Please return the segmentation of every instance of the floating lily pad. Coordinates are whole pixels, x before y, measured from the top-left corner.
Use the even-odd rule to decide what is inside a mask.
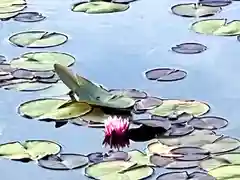
[[[72,6],[72,11],[75,12],[84,12],[90,14],[110,13],[126,11],[129,7],[129,5],[127,4],[123,4],[110,2],[100,1],[95,1],[91,2],[83,2],[77,3]]]
[[[12,72],[12,76],[15,78],[24,79],[33,79],[34,78],[34,74],[30,71],[22,69],[18,69]]]
[[[38,160],[38,165],[44,168],[50,169],[53,170],[70,170],[80,168],[88,164],[88,159],[86,156],[79,154],[73,154],[63,153],[65,154],[60,154],[60,156],[50,156],[47,158]]]
[[[3,72],[12,72],[17,69],[12,67],[11,66],[11,65],[7,63],[1,63],[0,66],[0,71]]]
[[[11,74],[2,74],[0,77],[0,81],[5,81],[10,80],[14,78]]]
[[[92,109],[92,111],[85,115],[81,117],[81,119],[89,123],[101,123],[103,124],[105,120],[108,120],[106,119],[110,116],[106,114],[101,110],[103,109],[99,108],[96,107]]]
[[[92,105],[102,106],[107,107],[119,109],[126,109],[131,107],[135,104],[135,100],[131,98],[124,96],[120,95],[115,95],[100,87],[88,80],[78,75],[74,76],[67,68],[59,64],[55,64],[54,66],[56,72],[65,85],[70,89],[78,96],[79,100],[80,101],[85,102]]]
[[[45,79],[54,78],[52,77],[56,74],[52,71],[36,71],[34,72],[33,73],[35,78],[41,79]]]
[[[137,111],[143,111],[152,109],[158,106],[162,105],[162,103],[163,103],[161,99],[154,97],[147,97],[147,98],[137,101],[134,106],[134,110]]]
[[[0,87],[8,86],[11,85],[15,84],[19,84],[27,82],[31,82],[33,80],[21,79],[13,79],[5,81],[0,81]]]
[[[199,0],[199,4],[205,5],[206,6],[219,7],[226,6],[232,3],[232,0]]]
[[[238,149],[240,146],[240,141],[237,139],[225,136],[226,137],[221,137],[216,140],[211,144],[206,144],[200,147],[212,153],[213,154],[223,153],[232,151]]]
[[[222,166],[218,168],[211,170],[208,172],[211,176],[215,177],[218,180],[238,180],[240,175],[240,170],[239,172],[240,165],[225,165],[227,166]]]
[[[180,170],[185,169],[189,169],[198,167],[199,163],[199,161],[174,161],[165,166],[166,169],[178,169]]]
[[[207,47],[199,43],[181,43],[183,44],[179,44],[171,48],[172,50],[173,51],[177,53],[186,54],[195,54],[200,53],[208,49],[207,48]]]
[[[205,180],[215,180],[215,178],[206,173],[200,172],[194,172],[189,174],[187,171],[175,171],[177,172],[173,171],[175,172],[170,172],[159,175],[156,180],[175,180],[173,179],[180,180],[195,180],[199,179],[200,180],[200,179]]]
[[[25,5],[26,3],[26,1],[24,0],[1,0],[0,3],[0,7],[3,7],[15,5]]]
[[[209,111],[210,107],[205,103],[193,100],[163,100],[163,104],[151,110],[149,110],[150,113],[154,115],[166,117],[166,116],[170,116],[174,115],[178,116],[184,113],[190,114],[196,116],[200,116],[205,114]]]
[[[162,120],[158,119],[136,119],[138,120],[133,120],[133,123],[140,124],[151,127],[156,128],[162,128],[166,130],[170,129],[171,125],[169,121],[165,119]]]
[[[26,22],[36,22],[44,20],[46,17],[41,14],[42,13],[34,12],[22,12],[20,13],[16,16],[14,18],[15,21]]]
[[[188,17],[205,17],[214,15],[219,12],[221,11],[221,7],[213,7],[209,6],[201,5],[194,3],[183,3],[185,4],[180,4],[174,5],[171,9],[174,14],[179,16]]]
[[[122,160],[126,161],[130,158],[129,157],[128,153],[122,151],[119,151],[115,152],[105,153],[105,154],[100,152],[92,153],[88,155],[89,161],[93,163],[98,163],[104,161]]]
[[[211,158],[203,161],[202,160],[200,164],[201,168],[207,171],[209,171],[213,169],[217,168],[221,166],[228,165],[233,165],[240,164],[240,154],[238,153],[228,153],[230,154],[226,154],[214,156]]]
[[[202,117],[194,118],[187,123],[197,129],[203,129],[214,130],[222,128],[227,126],[228,125],[228,121],[225,119],[220,117],[212,116],[206,116]]]
[[[23,91],[26,92],[38,91],[47,89],[51,87],[51,84],[47,84],[38,82],[24,82],[20,83],[8,85],[3,86],[4,89],[9,90]]]
[[[34,48],[42,48],[58,46],[64,44],[68,39],[67,35],[62,34],[57,32],[37,31],[27,31],[25,32],[21,32],[10,36],[9,41],[13,44],[19,47]]]
[[[22,116],[29,118],[36,118],[41,116],[47,113],[55,110],[59,108],[59,107],[69,101],[62,99],[44,98],[46,99],[39,99],[28,101],[24,103],[21,104],[18,108],[18,113]]]
[[[166,155],[173,155],[170,152],[171,150],[175,148],[175,146],[169,146],[165,145],[158,141],[156,141],[151,143],[147,146],[147,147],[148,152],[151,154],[160,155],[162,157],[167,158]]]
[[[133,162],[135,162],[137,166],[156,166],[150,162],[150,156],[138,150],[131,150],[133,151],[129,151],[128,153],[130,157],[130,161]]]
[[[71,102],[67,103],[58,108],[48,112],[37,118],[39,119],[43,119],[60,120],[67,120],[82,116],[83,115],[84,115],[91,111],[91,106],[86,103],[80,102]]]
[[[135,165],[135,163],[126,161],[116,160],[118,161],[111,161],[96,163],[92,165],[91,165],[85,169],[85,174],[89,177],[97,179],[121,179],[136,180],[146,178],[152,175],[154,171],[152,168],[148,167],[137,167],[132,169],[128,169]]]
[[[174,161],[173,159],[168,157],[165,157],[158,155],[155,154],[151,156],[150,159],[151,163],[152,163],[158,167],[163,167],[173,162]]]
[[[152,69],[147,71],[145,74],[147,78],[147,79],[151,80],[164,81],[175,81],[183,79],[187,76],[187,73],[185,71],[176,69],[166,68],[155,68],[157,69]]]
[[[175,127],[174,125],[163,135],[166,136],[170,137],[179,136],[184,136],[193,132],[194,130],[195,129],[191,126],[180,126],[176,125]]]
[[[128,4],[132,2],[136,1],[138,0],[114,0],[111,2],[117,3]]]
[[[12,142],[0,145],[0,157],[9,159],[14,160],[20,160],[27,159],[34,160],[38,160],[49,155],[53,155],[58,154],[61,150],[61,146],[53,142],[44,140],[28,140],[23,143],[17,142]]]
[[[182,146],[184,147],[179,147],[171,150],[170,153],[179,155],[182,155],[178,157],[176,155],[175,159],[177,160],[190,161],[198,161],[208,158],[210,154],[209,152],[201,148],[197,147],[192,147],[188,146],[190,147],[184,146],[186,147]]]
[[[14,17],[20,13],[18,12],[11,12],[9,13],[3,13],[1,14],[0,12],[0,20],[5,21],[11,19],[13,17]]]
[[[26,53],[21,56],[21,57],[13,59],[10,63],[12,68],[17,68],[29,70],[34,71],[47,71],[54,70],[54,64],[56,63],[60,64],[64,66],[70,66],[75,62],[75,58],[72,56],[68,54],[59,52],[29,52],[31,53]],[[1,65],[0,68],[1,70]]]
[[[49,83],[52,84],[53,83],[57,83],[60,79],[55,73],[54,76],[51,78],[37,78],[36,80],[39,82],[45,83]],[[55,95],[56,97],[57,95],[57,91]]]
[[[61,81],[57,82],[56,84],[54,84],[49,88],[43,91],[42,91],[40,95],[44,97],[55,97],[69,94],[70,93],[70,89],[62,82]],[[40,82],[42,81],[41,79]],[[47,78],[46,80],[48,80]]]
[[[227,22],[227,19],[208,19],[204,20],[198,21],[192,24],[192,30],[198,33],[209,35],[228,36],[235,36],[240,34],[240,21],[236,20],[229,22]]]
[[[0,64],[4,63],[6,61],[6,57],[2,55],[0,55]]]
[[[109,92],[113,94],[127,96],[133,98],[145,98],[147,97],[147,93],[146,92],[134,89],[110,89]]]
[[[13,4],[8,6],[2,7],[0,3],[0,14],[8,13],[12,13],[21,11],[27,7],[26,5],[15,5]]]

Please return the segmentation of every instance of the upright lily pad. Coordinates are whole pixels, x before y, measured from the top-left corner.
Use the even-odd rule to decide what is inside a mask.
[[[28,101],[24,103],[21,104],[18,108],[18,110],[19,114],[25,117],[30,118],[36,118],[41,116],[47,113],[55,110],[59,108],[59,107],[69,101],[62,99],[44,98],[46,99],[39,99]]]
[[[70,66],[75,62],[75,58],[72,56],[68,54],[59,52],[30,52],[22,55],[18,58],[14,58],[10,63],[12,68],[17,68],[35,71],[47,71],[54,70],[54,64],[56,63],[60,64],[64,66]]]
[[[225,119],[220,117],[210,116],[206,116],[202,117],[194,118],[189,121],[188,120],[188,124],[194,126],[194,128],[199,129],[203,129],[214,130],[222,128],[227,126],[228,125],[228,121]]]
[[[79,100],[79,101],[86,102],[89,104],[94,105],[107,107],[119,109],[126,109],[131,107],[135,104],[135,100],[131,98],[125,96],[119,95],[115,95],[100,87],[88,80],[78,75],[74,76],[67,68],[59,64],[55,64],[54,67],[56,72],[65,85],[74,93],[78,96]]]
[[[28,140],[23,143],[17,142],[12,142],[0,145],[0,157],[9,159],[14,160],[20,160],[27,159],[34,160],[38,160],[49,155],[53,155],[58,154],[61,150],[61,146],[53,142],[44,140]]]
[[[198,33],[209,35],[228,36],[235,36],[240,34],[240,21],[236,20],[228,22],[227,23],[227,19],[207,19],[199,21],[198,21],[192,24],[192,30]]]
[[[36,22],[44,20],[46,17],[41,14],[42,13],[34,12],[22,12],[20,13],[16,16],[14,18],[15,21],[26,22]]]
[[[69,102],[57,108],[58,109],[53,109],[53,110],[46,113],[39,117],[37,118],[39,119],[43,119],[60,120],[65,120],[72,119],[78,117],[79,117],[86,114],[92,110],[91,106],[86,103],[78,102]]]
[[[136,164],[132,162],[117,160],[119,161],[112,161],[102,162],[90,165],[85,170],[85,175],[89,177],[102,180],[117,179],[118,179],[139,180],[145,178],[146,178],[152,175],[154,171],[152,168],[144,166],[142,166],[130,169],[128,168],[134,167]]]
[[[188,17],[205,17],[214,15],[219,12],[221,11],[221,7],[214,7],[202,5],[195,3],[183,3],[185,4],[180,4],[174,5],[171,9],[174,14],[179,16]]]
[[[121,12],[126,10],[130,7],[129,6],[128,4],[123,4],[111,2],[99,1],[94,1],[90,2],[83,2],[77,3],[72,6],[72,11],[75,12],[84,12],[89,14],[93,14],[108,13]]]
[[[157,69],[152,69],[147,71],[146,73],[145,71],[145,74],[147,78],[147,79],[151,80],[164,81],[175,81],[183,79],[187,76],[187,73],[185,71],[176,69],[166,68],[155,68]]]
[[[58,46],[64,44],[68,39],[67,35],[62,34],[57,32],[37,31],[24,31],[26,32],[21,32],[13,35],[9,37],[9,41],[13,44],[19,47],[34,48],[42,48]]]
[[[173,51],[177,53],[184,54],[195,54],[200,53],[206,50],[207,48],[207,47],[199,43],[181,43],[183,44],[179,44],[171,48],[172,50]]]
[[[184,113],[187,113],[195,116],[199,116],[203,115],[209,111],[210,107],[205,103],[193,100],[163,100],[163,104],[151,110],[149,110],[150,113],[154,115],[166,117],[175,115],[178,116]]]
[[[80,154],[64,153],[62,154],[59,155],[61,156],[49,156],[48,158],[44,159],[42,159],[38,160],[38,165],[41,167],[53,170],[70,170],[80,168],[88,164],[88,158],[85,156]]]

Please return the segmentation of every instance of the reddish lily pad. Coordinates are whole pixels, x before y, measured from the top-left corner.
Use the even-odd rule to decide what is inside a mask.
[[[133,123],[140,124],[151,127],[155,128],[159,128],[160,127],[165,129],[166,130],[170,129],[171,125],[168,120],[164,119],[163,120],[155,119],[136,119],[138,120],[133,120]]]
[[[194,130],[195,129],[191,126],[182,126],[174,125],[163,135],[166,136],[173,136],[171,137],[178,136],[184,136],[193,132]]]
[[[226,127],[228,125],[228,121],[225,119],[220,117],[212,116],[206,116],[202,117],[196,117],[189,121],[188,124],[192,126],[197,129],[203,129],[214,130]]]
[[[129,157],[128,153],[121,151],[116,151],[118,152],[113,152],[105,153],[105,154],[100,152],[92,153],[88,155],[89,161],[93,163],[96,163],[104,161],[120,160],[124,160],[125,161],[129,159]]]
[[[178,45],[177,45],[171,48],[172,50],[173,51],[177,53],[184,54],[195,54],[200,53],[208,49],[207,48],[207,47],[199,43],[183,43]]]
[[[12,19],[16,20],[14,21],[27,22],[36,22],[44,20],[46,17],[41,14],[42,13],[34,12],[22,12],[20,13]]]
[[[177,69],[165,68],[155,68],[157,69],[152,69],[147,71],[145,74],[147,78],[147,79],[151,80],[164,81],[175,81],[183,79],[187,76],[187,73],[185,71]]]
[[[232,2],[232,0],[199,0],[199,4],[205,5],[205,6],[220,7],[226,6],[231,4]]]

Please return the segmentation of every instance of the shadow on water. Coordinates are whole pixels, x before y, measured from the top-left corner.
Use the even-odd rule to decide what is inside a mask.
[[[212,114],[220,115],[230,120],[230,124],[223,132],[240,138],[239,129],[240,125],[239,116],[240,84],[237,82],[240,76],[239,43],[235,39],[203,36],[190,32],[187,27],[195,20],[173,16],[169,11],[170,6],[180,2],[176,0],[165,1],[153,0],[142,0],[135,2],[128,11],[109,15],[88,15],[80,13],[71,13],[70,8],[75,1],[45,0],[29,0],[28,10],[40,12],[47,16],[46,20],[35,23],[22,23],[10,21],[1,23],[0,36],[1,42],[0,47],[1,53],[10,59],[28,51],[37,51],[23,48],[17,48],[7,43],[7,37],[16,32],[28,30],[52,30],[64,33],[70,37],[68,42],[62,46],[44,49],[44,51],[53,50],[67,52],[75,56],[77,61],[73,68],[78,73],[109,88],[134,88],[147,91],[150,95],[172,98],[186,98],[206,101],[212,106]],[[1,115],[0,128],[2,132],[0,142],[4,142],[29,139],[50,139],[60,143],[64,148],[65,152],[73,152],[87,154],[91,152],[105,151],[101,145],[104,135],[101,129],[94,129],[70,125],[55,129],[54,123],[39,122],[20,117],[16,112],[16,107],[23,102],[38,97],[36,93],[19,93],[1,90],[1,99],[0,103]],[[69,172],[65,171],[57,172],[44,169],[32,165],[32,163],[24,164],[14,161],[0,160],[1,178],[9,180],[16,179],[31,180],[34,176],[34,179],[55,180],[67,180],[88,179],[81,175],[82,169]],[[143,73],[150,68],[161,67],[176,67],[186,69],[189,76],[182,81],[171,83],[154,83],[144,78]],[[169,51],[171,46],[188,41],[197,41],[207,46],[208,50],[203,53],[194,55],[187,55],[175,54]],[[215,16],[224,17],[237,17],[238,9]],[[130,148],[144,150],[146,143],[132,142]]]

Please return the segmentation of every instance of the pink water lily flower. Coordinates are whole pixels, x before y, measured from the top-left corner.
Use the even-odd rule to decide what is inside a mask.
[[[129,140],[127,136],[127,132],[129,127],[129,119],[115,116],[111,117],[111,115],[105,122],[105,128],[104,130],[105,134],[105,138],[103,142],[104,145],[109,145],[111,149],[112,148],[117,148],[115,149],[124,148],[125,146],[129,146]]]

